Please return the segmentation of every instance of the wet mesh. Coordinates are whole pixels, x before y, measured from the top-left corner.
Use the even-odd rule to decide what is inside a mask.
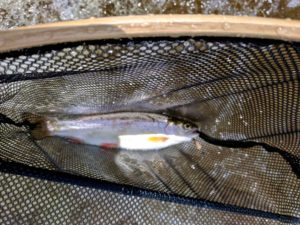
[[[131,40],[77,43],[25,50],[1,55],[0,62],[0,200],[0,222],[5,223],[65,223],[150,224],[172,223],[217,224],[229,220],[231,224],[239,221],[243,224],[276,224],[284,222],[300,222],[300,175],[299,158],[300,100],[299,96],[300,62],[300,44],[284,42],[230,39],[187,39],[167,39]],[[63,115],[83,115],[116,112],[120,111],[136,111],[151,112],[187,118],[198,124],[201,134],[197,144],[193,142],[176,145],[160,151],[108,151],[95,146],[73,144],[57,136],[34,141],[24,115],[42,115],[46,114]],[[90,179],[84,186],[75,182],[82,179]],[[73,176],[71,184],[64,180],[66,175]],[[140,191],[139,197],[129,191],[136,188]],[[115,188],[103,189],[102,182]]]

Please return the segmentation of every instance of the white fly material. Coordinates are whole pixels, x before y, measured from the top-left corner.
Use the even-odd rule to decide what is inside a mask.
[[[142,134],[140,135],[120,135],[119,138],[119,147],[123,149],[134,150],[156,150],[168,147],[177,144],[190,141],[193,139],[190,137],[173,135],[157,134]]]

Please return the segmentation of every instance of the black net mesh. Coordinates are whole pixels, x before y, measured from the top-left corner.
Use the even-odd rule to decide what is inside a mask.
[[[25,50],[2,55],[0,61],[0,155],[1,161],[0,188],[0,222],[5,223],[71,223],[103,224],[103,222],[121,224],[158,224],[162,223],[181,224],[185,222],[208,224],[228,221],[232,224],[238,221],[245,224],[268,224],[286,222],[300,222],[300,183],[299,152],[300,102],[299,94],[300,62],[299,44],[285,42],[230,39],[188,39],[172,39],[130,40],[80,43]],[[95,146],[73,144],[57,137],[50,137],[36,141],[31,136],[23,115],[30,113],[34,114],[81,115],[114,112],[119,111],[137,111],[161,113],[190,119],[199,125],[201,149],[194,142],[173,146],[160,151],[141,152],[137,151],[108,151]],[[117,193],[101,185],[104,181],[107,187],[117,185]],[[77,185],[76,180],[91,179],[84,185]],[[65,174],[74,175],[69,183],[65,184]]]

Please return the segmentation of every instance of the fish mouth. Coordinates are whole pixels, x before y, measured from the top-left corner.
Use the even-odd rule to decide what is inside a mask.
[[[196,129],[192,129],[189,133],[188,131],[187,136],[193,139],[199,137],[199,129],[198,128],[194,128]]]

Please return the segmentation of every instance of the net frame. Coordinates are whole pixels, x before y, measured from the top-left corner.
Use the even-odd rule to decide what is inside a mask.
[[[1,42],[0,51],[5,52],[10,50],[57,43],[64,42],[71,42],[80,40],[101,39],[137,37],[168,36],[184,36],[191,31],[191,27],[196,30],[192,35],[225,36],[239,36],[252,37],[269,38],[300,41],[300,23],[297,21],[290,22],[280,20],[283,23],[278,25],[279,20],[266,19],[262,19],[266,23],[254,23],[255,29],[251,29],[247,28],[247,32],[240,29],[246,25],[242,23],[238,24],[238,31],[234,31],[234,21],[229,21],[230,32],[225,32],[228,27],[228,22],[219,22],[220,16],[215,22],[215,26],[211,24],[213,20],[209,22],[197,19],[198,23],[194,22],[188,21],[188,25],[183,24],[189,28],[184,31],[178,31],[184,27],[177,28],[181,23],[188,18],[179,21],[175,21],[169,18],[163,22],[167,25],[172,25],[171,31],[162,32],[164,27],[161,21],[155,22],[157,18],[154,19],[150,17],[153,21],[144,27],[144,33],[140,30],[146,22],[144,20],[136,26],[132,26],[132,22],[131,18],[124,23],[135,31],[131,33],[123,30],[124,26],[120,29],[119,25],[113,25],[113,28],[95,21],[98,25],[92,25],[88,23],[91,21],[85,21],[88,25],[75,25],[70,22],[70,24],[51,25],[43,25],[30,28],[22,28],[12,31],[8,31],[3,34]],[[210,207],[219,209],[223,209],[223,206],[204,200],[196,201],[185,197],[166,195],[148,190],[123,186],[105,182],[101,182],[100,186],[92,180],[86,180],[86,178],[63,174],[59,173],[57,177],[63,177],[62,182],[67,182],[66,180],[71,179],[71,183],[79,182],[83,186],[92,186],[106,190],[119,192],[126,194],[149,198],[154,198],[163,201],[173,201],[183,204],[195,205],[198,207]],[[254,216],[260,216],[284,222],[295,223],[299,223],[299,218],[267,213],[260,211],[249,209],[245,210],[241,208],[233,206],[226,207],[232,212],[237,212]],[[4,162],[1,162],[2,170],[10,173],[19,174],[26,176],[33,176],[31,170],[35,171],[37,168],[30,168],[28,172],[28,167],[17,164]],[[79,35],[74,39],[69,38],[75,33],[77,33],[76,29],[83,30],[83,36]],[[269,22],[273,22],[264,33],[257,33],[257,30],[264,28]],[[208,30],[202,30],[207,23],[214,28]],[[145,33],[146,29],[155,30],[155,34]],[[47,177],[43,170],[38,169],[37,175],[41,171],[43,178]],[[112,32],[105,36],[99,36],[99,33],[104,34],[107,30]],[[26,37],[20,42],[18,40],[19,35]],[[68,31],[64,34],[57,35],[65,29]],[[160,30],[149,28],[154,26],[160,27]],[[28,42],[33,39],[38,38],[33,42]],[[13,35],[15,38],[8,42]],[[133,20],[139,20],[135,16]],[[18,167],[24,169],[19,171]],[[112,18],[116,20],[121,18]],[[248,29],[251,31],[248,34]]]

